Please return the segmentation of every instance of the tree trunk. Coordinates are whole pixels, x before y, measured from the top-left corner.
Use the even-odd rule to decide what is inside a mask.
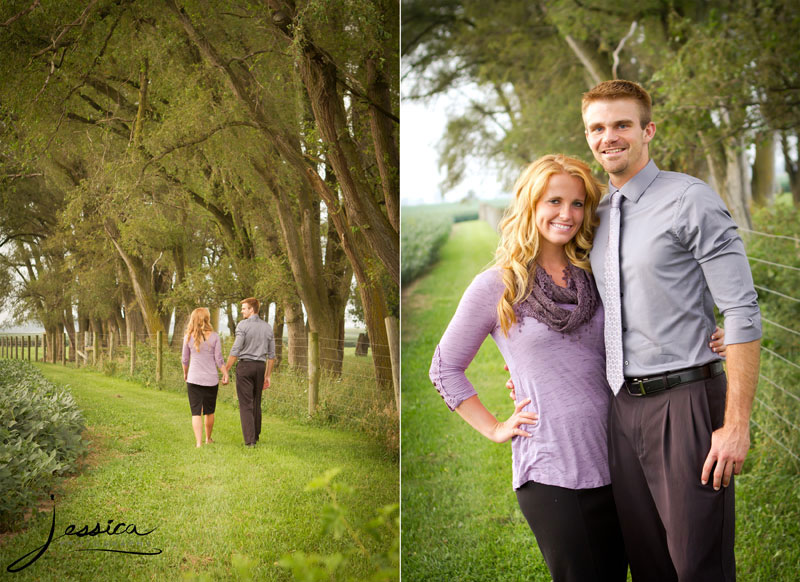
[[[235,338],[235,334],[236,326],[238,320],[236,316],[234,315],[233,308],[231,303],[227,303],[225,307],[226,311],[228,328],[231,338]]]
[[[752,229],[752,224],[749,207],[751,197],[750,186],[750,181],[747,176],[747,164],[744,150],[734,137],[721,144],[709,144],[703,133],[699,132],[713,180],[713,186],[725,203],[734,221],[741,227]]]
[[[105,229],[111,241],[127,267],[128,273],[145,325],[149,337],[153,339],[158,331],[166,331],[154,292],[148,270],[139,258],[132,256],[125,252],[117,241],[119,235],[116,226],[108,219],[105,224]]]
[[[220,311],[221,311],[219,307],[209,307],[211,325],[212,325],[213,329],[219,333],[221,331],[219,327],[220,315]]]
[[[374,146],[377,165],[380,173],[385,205],[388,219],[392,227],[399,233],[400,228],[399,221],[399,153],[395,136],[395,129],[392,121],[384,115],[378,107],[372,104],[369,108],[370,124]],[[367,60],[367,94],[372,103],[380,105],[382,109],[387,111],[391,109],[391,101],[390,88],[377,57],[373,56]]]
[[[756,154],[753,166],[752,190],[754,203],[760,206],[769,205],[773,201],[775,181],[775,143],[776,141],[774,132],[769,132],[764,138],[756,143]]]
[[[70,354],[70,360],[77,363],[77,351],[78,343],[76,335],[74,316],[73,316],[71,307],[64,311],[64,320],[63,324],[67,334],[68,334],[71,347]]]
[[[284,301],[284,307],[288,337],[288,350],[287,357],[289,365],[295,369],[303,370],[307,368],[307,336],[305,323],[301,304],[297,301]]]
[[[798,134],[795,130],[790,133],[794,136],[794,149],[789,142],[789,132],[781,131],[781,143],[785,166],[786,171],[789,177],[790,187],[794,204],[800,207],[800,146],[798,140]]]
[[[283,359],[283,335],[285,324],[284,306],[280,303],[276,302],[275,316],[273,330],[275,341],[276,358],[275,365],[275,369],[278,368]]]

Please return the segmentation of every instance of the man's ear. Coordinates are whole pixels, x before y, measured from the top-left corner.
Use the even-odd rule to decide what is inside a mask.
[[[644,131],[644,138],[643,140],[645,144],[649,143],[655,135],[656,131],[656,127],[655,123],[651,121],[645,126]]]

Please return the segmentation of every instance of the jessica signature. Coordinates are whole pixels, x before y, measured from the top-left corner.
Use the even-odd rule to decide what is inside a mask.
[[[55,503],[53,508],[51,528],[46,542],[42,545],[22,556],[7,566],[6,571],[11,572],[19,572],[32,564],[45,553],[53,541],[65,536],[88,537],[93,537],[105,534],[112,536],[125,534],[141,536],[150,535],[157,527],[145,532],[139,532],[135,524],[126,524],[121,522],[112,527],[113,520],[109,520],[105,526],[101,526],[98,522],[91,530],[87,524],[80,528],[72,523],[66,527],[63,534],[54,538],[55,524]],[[140,555],[157,555],[163,552],[160,548],[150,552],[133,551],[103,548],[85,548],[74,551],[101,551]],[[54,501],[54,495],[49,496]]]

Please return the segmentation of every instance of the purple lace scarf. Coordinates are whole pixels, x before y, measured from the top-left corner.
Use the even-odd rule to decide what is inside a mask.
[[[513,306],[517,320],[521,324],[524,317],[532,317],[548,326],[552,330],[564,333],[571,333],[592,319],[598,306],[599,300],[593,280],[587,272],[569,263],[563,274],[568,282],[567,287],[559,287],[544,269],[536,266],[533,275],[529,279],[530,294],[525,300]],[[575,309],[569,310],[559,306],[558,304],[571,304],[576,305]]]

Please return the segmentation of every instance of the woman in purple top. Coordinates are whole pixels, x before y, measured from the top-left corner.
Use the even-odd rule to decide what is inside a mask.
[[[182,353],[182,362],[192,417],[192,425],[197,447],[202,446],[202,429],[205,424],[206,444],[214,442],[211,436],[214,423],[214,415],[219,382],[217,368],[222,372],[224,385],[228,383],[228,375],[222,355],[220,338],[211,325],[209,309],[197,308],[192,312],[185,334]]]
[[[466,290],[454,316],[435,351],[429,375],[447,405],[483,435],[495,442],[512,441],[513,483],[521,509],[532,530],[555,582],[626,581],[627,561],[611,492],[607,450],[606,419],[612,394],[606,382],[602,306],[590,273],[589,255],[601,191],[585,162],[560,155],[547,155],[530,164],[515,183],[513,204],[501,223],[501,238],[493,267],[477,276]],[[493,337],[509,368],[518,401],[510,418],[501,423],[484,407],[464,373],[488,334]]]

